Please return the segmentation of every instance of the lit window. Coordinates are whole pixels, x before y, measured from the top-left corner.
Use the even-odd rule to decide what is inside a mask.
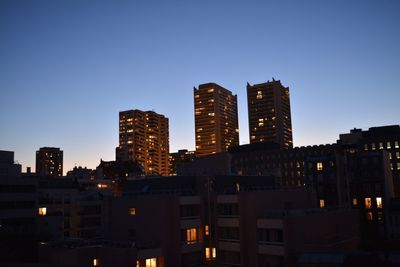
[[[318,171],[322,171],[323,169],[323,163],[322,162],[318,162],[317,165],[317,169]]]
[[[399,148],[399,142],[397,141],[395,141],[395,148]]]
[[[383,143],[381,142],[379,142],[379,149],[383,149],[384,147],[383,148]]]
[[[129,215],[134,216],[136,215],[136,208],[132,207],[130,208],[129,209]]]
[[[208,236],[209,234],[209,225],[205,225],[205,235]]]
[[[146,259],[145,264],[146,262],[146,266],[144,267],[157,267],[157,259],[155,258],[149,258],[151,259]]]
[[[367,151],[368,149],[368,144],[364,144],[364,150]]]
[[[389,159],[392,159],[392,153],[389,153]]]
[[[208,113],[209,116],[215,116],[215,113]]]
[[[205,253],[206,259],[211,259],[211,257],[210,248],[208,247],[205,248]]]
[[[391,162],[390,167],[390,168],[393,172],[393,164]]]
[[[372,212],[367,212],[367,219],[368,221],[372,221],[373,219],[373,217]]]
[[[396,158],[399,159],[400,159],[400,152],[396,152]]]
[[[40,207],[38,210],[38,214],[41,216],[46,216],[47,212],[47,208],[45,207]]]
[[[255,98],[259,99],[262,99],[263,98],[262,91],[257,91],[257,97]]]
[[[371,149],[374,150],[376,149],[375,143],[372,143],[371,145]]]
[[[354,206],[357,206],[357,198],[353,198],[352,202]]]
[[[214,89],[208,89],[207,92],[210,92],[208,93],[213,92],[214,92]]]
[[[196,228],[191,228],[186,230],[186,235],[187,239],[186,237],[187,244],[191,244],[196,243],[197,238],[196,235]]]
[[[382,209],[383,205],[382,204],[382,198],[380,197],[376,197],[376,204],[378,209]]]
[[[100,188],[106,188],[109,186],[106,184],[98,184],[97,187]]]
[[[136,267],[140,267],[140,263],[137,259],[136,263]]]
[[[95,258],[94,260],[93,258],[93,266],[99,266],[99,260]]]
[[[367,209],[371,209],[372,203],[371,202],[371,198],[365,198],[365,208]]]
[[[213,258],[214,260],[216,257],[216,249],[215,247],[213,248],[206,247],[205,249],[205,253],[206,259],[208,259],[209,260]]]
[[[319,202],[320,208],[324,208],[325,204],[324,199],[320,199]]]
[[[400,170],[400,163],[397,163],[397,170]]]
[[[391,143],[389,142],[387,142],[387,149],[391,149]]]

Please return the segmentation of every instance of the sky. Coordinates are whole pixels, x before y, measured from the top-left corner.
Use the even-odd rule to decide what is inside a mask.
[[[64,152],[64,174],[76,165],[94,168],[103,160],[115,160],[115,148],[118,144],[118,112],[131,109],[153,110],[169,118],[170,152],[180,149],[194,150],[194,119],[193,88],[203,83],[215,82],[237,94],[239,115],[240,144],[249,143],[246,91],[246,83],[262,83],[274,77],[290,88],[294,146],[334,143],[340,135],[355,127],[364,128],[400,123],[400,1],[375,0],[297,1],[238,1],[230,0],[208,1],[183,0],[179,1],[128,0],[112,1],[40,1],[1,0],[0,5],[0,150],[15,151],[15,160],[25,167],[35,165],[35,151],[44,146],[60,147]]]

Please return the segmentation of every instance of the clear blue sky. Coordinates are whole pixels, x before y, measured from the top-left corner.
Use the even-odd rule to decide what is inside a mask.
[[[35,166],[35,151],[41,146],[57,146],[64,150],[64,171],[71,169],[75,164],[94,168],[101,159],[113,161],[118,139],[118,111],[130,109],[154,110],[167,116],[170,121],[170,151],[194,148],[193,86],[208,82],[215,82],[238,94],[240,144],[248,143],[248,126],[245,82],[260,83],[273,77],[291,88],[292,119],[295,146],[335,142],[339,133],[347,132],[350,128],[375,126],[400,123],[400,1],[308,1],[190,1],[14,1],[1,0],[0,5],[0,149],[15,151],[15,158],[24,166]]]

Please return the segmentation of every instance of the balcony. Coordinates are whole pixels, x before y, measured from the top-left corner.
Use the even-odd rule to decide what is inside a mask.
[[[222,250],[227,251],[231,251],[240,252],[240,241],[238,240],[220,240],[218,243],[219,249]]]
[[[197,242],[192,244],[182,243],[181,248],[181,253],[201,252],[203,252],[204,247],[202,242]]]
[[[218,195],[217,198],[217,203],[228,203],[226,204],[233,203],[238,203],[238,195]]]
[[[258,253],[261,254],[279,256],[284,256],[285,254],[285,252],[284,243],[278,242],[259,242],[258,247]]]
[[[238,217],[234,217],[230,218],[224,217],[226,218],[218,218],[217,221],[217,225],[221,227],[239,227],[239,219]]]
[[[257,222],[257,228],[278,229],[283,229],[283,220],[279,219],[258,219]]]

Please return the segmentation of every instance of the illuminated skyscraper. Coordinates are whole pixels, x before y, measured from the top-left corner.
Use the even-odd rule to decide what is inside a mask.
[[[239,145],[238,111],[237,108],[237,96],[232,94],[230,91],[214,83],[208,83],[206,84],[199,85],[198,89],[194,88],[195,123],[196,147],[196,155],[199,157],[219,152],[227,151],[228,147],[232,146]]]
[[[44,176],[50,176],[59,177],[63,176],[63,152],[60,148],[48,147],[41,147],[36,153],[36,174]]]
[[[288,148],[293,147],[291,117],[290,104],[289,87],[284,87],[279,80],[277,81],[273,80],[265,83],[251,85],[247,84],[248,111],[249,123],[250,143],[257,142],[265,142],[272,141],[280,144],[284,148]]]
[[[134,160],[141,164],[146,174],[161,175],[166,177],[169,173],[169,126],[168,119],[164,115],[158,114],[152,111],[128,110],[119,113],[119,146],[116,150],[116,157],[117,161],[123,161]]]

